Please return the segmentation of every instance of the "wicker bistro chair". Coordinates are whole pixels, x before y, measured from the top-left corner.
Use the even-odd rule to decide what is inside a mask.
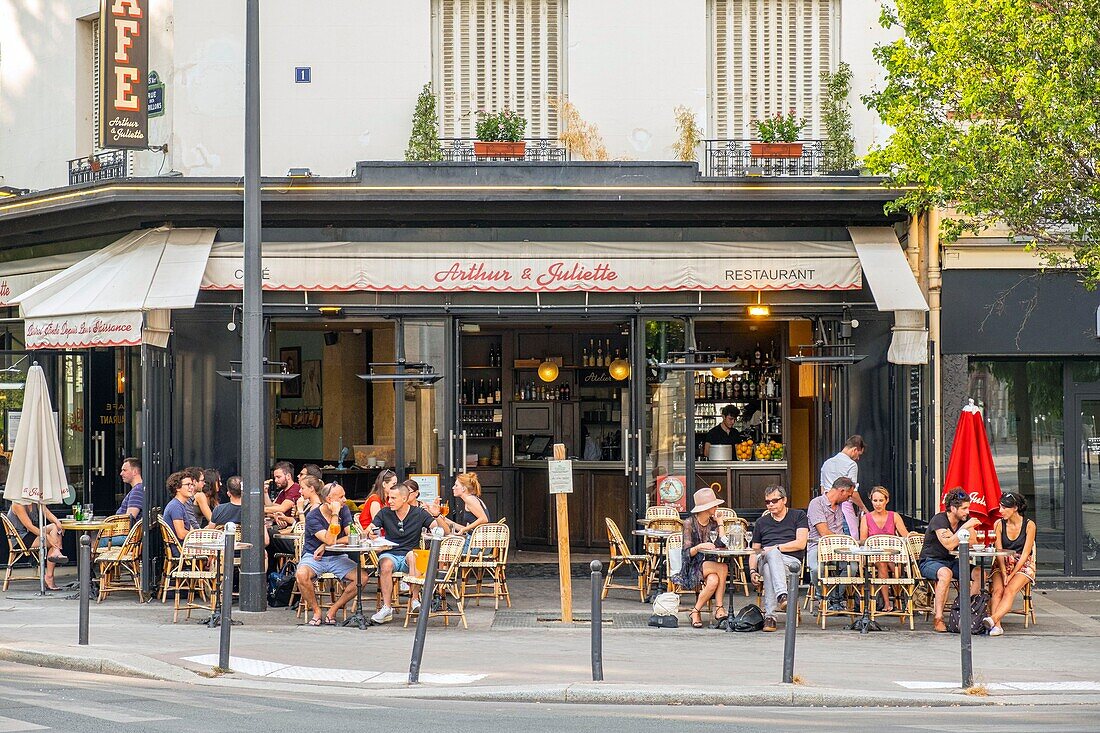
[[[161,594],[159,599],[162,603],[166,602],[168,592],[171,587],[171,573],[177,565],[182,555],[182,544],[175,534],[173,529],[162,516],[158,515],[157,520],[164,546],[165,555],[163,563],[160,581]]]
[[[645,537],[645,552],[650,557],[649,576],[646,581],[646,587],[651,588],[657,585],[661,567],[663,563],[667,571],[665,576],[670,576],[672,571],[668,570],[666,549],[667,539]],[[659,517],[652,519],[647,529],[651,530],[670,532],[674,535],[682,535],[683,529],[683,523],[678,516],[673,517]]]
[[[848,594],[861,597],[864,580],[860,556],[846,554],[842,551],[858,543],[849,535],[828,535],[818,540],[818,562],[820,582],[820,594],[817,598],[818,612],[822,630],[826,625],[827,616],[838,615],[853,617],[862,614],[848,603],[842,610],[829,610],[829,595],[834,588],[843,588]]]
[[[610,589],[636,590],[640,596],[640,600],[644,603],[650,579],[652,557],[648,552],[644,554],[633,554],[616,524],[611,518],[605,517],[605,521],[609,543],[610,557],[601,598],[606,598]],[[632,568],[637,576],[636,583],[632,585],[614,583],[615,572],[628,567]]]
[[[685,593],[694,593],[698,599],[698,588],[689,588],[681,586],[672,580],[672,576],[679,572],[682,561],[683,537],[682,533],[668,538],[665,544],[667,571],[666,588],[668,592],[673,592],[681,595]],[[708,613],[713,614],[715,602],[723,603],[725,599],[716,599],[712,597],[708,602],[707,607]]]
[[[445,626],[449,626],[449,618],[454,617],[460,618],[464,629],[468,628],[464,612],[463,581],[461,577],[464,541],[462,537],[447,537],[442,540],[439,551],[438,561],[443,570],[438,570],[433,588],[433,594],[439,601],[438,605],[431,599],[422,597],[420,609],[413,609],[411,602],[405,615],[404,626],[408,626],[411,619],[427,609],[428,619],[442,617]],[[425,578],[408,575],[404,578],[408,584],[423,587]],[[489,528],[494,525],[482,525]]]
[[[96,556],[95,561],[100,567],[99,593],[97,603],[101,603],[110,593],[122,591],[132,591],[137,593],[139,602],[143,601],[141,585],[141,569],[143,526],[142,522],[135,522],[129,530],[122,545],[117,547],[109,546],[99,551]]]
[[[898,550],[898,554],[891,556],[890,564],[894,567],[892,574],[885,578],[878,577],[876,572],[872,574],[871,585],[873,592],[870,609],[872,620],[879,616],[897,616],[902,624],[908,618],[910,631],[914,629],[913,608],[913,600],[915,584],[906,540],[898,536],[876,535],[868,538],[865,543],[866,547]],[[877,604],[875,600],[883,587],[887,588],[895,605],[895,611],[877,611]],[[871,562],[881,562],[872,558]]]
[[[749,575],[746,564],[747,558],[740,556],[733,558],[733,570],[728,581],[735,586],[741,586],[746,597],[750,596],[750,588]],[[726,510],[729,514],[718,519],[721,537],[727,537],[734,524],[741,524],[747,540],[749,536],[749,523],[744,519],[737,517],[733,510]]]
[[[8,547],[8,560],[3,583],[2,591],[7,591],[11,580],[39,580],[40,555],[38,547],[29,547],[24,541],[6,515],[0,513]],[[15,573],[17,565],[28,562],[30,570],[28,575],[16,577]]]
[[[914,581],[913,602],[913,613],[923,613],[926,621],[934,611],[935,581],[924,578],[920,572],[918,559],[923,548],[923,536],[918,533],[911,533],[903,539],[908,550],[911,575]]]
[[[103,520],[106,526],[98,532],[91,545],[93,564],[102,550],[110,549],[114,546],[112,540],[116,537],[126,538],[129,534],[132,527],[129,515],[115,515]],[[106,546],[101,548],[101,543],[106,539]]]
[[[661,518],[668,518],[679,519],[680,515],[676,507],[669,505],[652,505],[646,508],[645,519],[650,520]]]
[[[505,524],[494,523],[476,527],[471,534],[470,544],[459,564],[461,591],[464,600],[475,599],[478,605],[481,598],[494,598],[495,609],[499,609],[499,603],[503,598],[510,609],[511,605],[506,575],[510,534],[509,528]],[[493,587],[491,592],[484,591],[483,586],[487,578],[491,580]]]
[[[194,546],[200,544],[220,544],[224,542],[224,533],[218,530],[195,529],[190,532],[182,544],[180,554],[170,575],[174,597],[173,623],[177,622],[180,611],[185,611],[188,620],[192,610],[208,609],[213,615],[217,602],[218,580],[220,575],[218,557],[217,553]],[[181,600],[186,592],[187,598],[185,605],[181,606]],[[201,599],[202,603],[196,603],[196,595]]]
[[[715,518],[719,525],[723,525],[726,520],[737,519],[737,512],[731,508],[725,507],[720,507],[715,510]]]

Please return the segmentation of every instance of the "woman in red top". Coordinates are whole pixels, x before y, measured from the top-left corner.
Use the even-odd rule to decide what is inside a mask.
[[[397,484],[397,476],[395,472],[389,469],[383,469],[376,478],[373,488],[363,505],[359,518],[359,522],[362,527],[366,527],[371,524],[374,518],[385,504],[386,491]]]
[[[872,511],[863,515],[860,521],[860,541],[865,542],[868,537],[878,535],[899,536],[904,537],[909,533],[900,515],[895,512],[886,509],[890,497],[887,488],[880,486],[875,486],[871,492]],[[888,562],[876,562],[877,577],[889,577],[895,563]],[[882,590],[883,603],[881,608],[885,612],[892,612],[893,608],[888,587],[883,585]]]

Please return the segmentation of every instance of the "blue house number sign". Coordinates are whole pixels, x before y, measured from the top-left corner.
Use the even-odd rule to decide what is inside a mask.
[[[311,83],[311,67],[295,67],[295,83]]]

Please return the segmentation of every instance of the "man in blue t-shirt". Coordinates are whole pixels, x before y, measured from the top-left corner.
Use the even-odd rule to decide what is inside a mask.
[[[119,474],[124,484],[131,487],[123,499],[115,514],[129,516],[131,525],[141,519],[143,505],[144,489],[140,459],[129,457],[124,460]],[[124,544],[127,535],[119,534],[108,538],[104,537],[99,540],[99,547],[114,546],[120,546]]]
[[[337,484],[327,484],[317,491],[321,504],[307,513],[305,519],[303,549],[296,573],[296,581],[304,601],[312,611],[312,616],[308,622],[308,626],[336,625],[335,614],[354,597],[357,590],[356,565],[347,554],[329,551],[329,547],[348,544],[347,528],[352,520],[352,515],[345,503],[344,489]],[[314,579],[324,573],[331,573],[345,582],[344,588],[323,619],[314,586]],[[338,527],[338,532],[331,531]]]

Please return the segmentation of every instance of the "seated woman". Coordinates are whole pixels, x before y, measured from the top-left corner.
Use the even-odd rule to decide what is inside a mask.
[[[388,489],[396,485],[398,481],[396,473],[389,469],[382,469],[376,478],[371,492],[366,499],[359,515],[359,523],[361,527],[367,527],[386,503],[386,493]]]
[[[682,565],[680,571],[671,579],[684,589],[697,589],[697,601],[691,612],[691,624],[693,628],[702,628],[701,612],[704,605],[713,597],[718,603],[714,612],[714,620],[718,621],[729,615],[722,603],[724,597],[729,566],[724,562],[706,559],[701,551],[717,549],[716,541],[720,534],[720,527],[715,517],[715,508],[725,502],[717,499],[712,488],[703,488],[695,492],[693,515],[684,522],[683,533]]]
[[[492,521],[487,506],[481,498],[481,485],[475,472],[469,472],[458,475],[452,489],[452,494],[462,502],[462,507],[455,518],[458,521],[450,522],[450,529],[457,534],[465,535],[464,551],[469,549],[473,530],[477,527],[488,524]]]
[[[867,538],[876,535],[899,536],[903,537],[907,535],[908,531],[900,515],[886,509],[890,496],[888,490],[881,486],[875,486],[871,492],[871,500],[873,511],[862,516],[860,520],[860,543],[866,542]],[[889,577],[891,572],[898,572],[894,562],[876,562],[877,576],[881,578]],[[882,586],[882,611],[889,613],[893,611],[893,607],[888,586]]]
[[[983,620],[991,636],[1003,636],[1002,619],[1010,612],[1016,596],[1030,583],[1035,580],[1035,551],[1036,523],[1023,515],[1028,506],[1025,498],[1020,493],[1007,493],[1001,496],[1000,510],[1001,519],[995,523],[995,543],[997,550],[1012,551],[1012,555],[998,559],[992,578],[991,615]]]
[[[219,495],[221,488],[221,480],[220,473],[214,469],[203,469],[202,473],[203,477],[201,488],[195,493],[195,503],[200,524],[205,527],[210,524],[213,511],[219,504]]]

